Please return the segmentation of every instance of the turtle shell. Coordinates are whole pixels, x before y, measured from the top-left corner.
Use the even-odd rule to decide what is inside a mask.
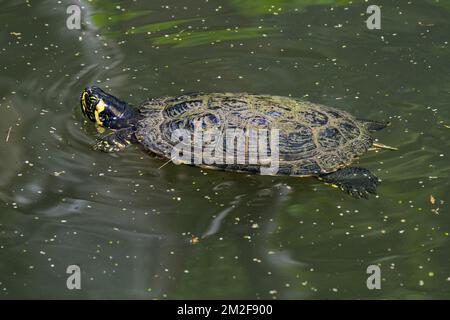
[[[193,134],[197,127],[207,132],[211,130],[224,135],[226,129],[235,129],[248,136],[253,130],[278,129],[279,163],[278,175],[309,176],[332,172],[349,165],[354,159],[365,153],[372,144],[373,140],[363,122],[359,121],[347,112],[301,100],[286,97],[262,95],[223,93],[208,94],[196,93],[174,97],[166,97],[146,101],[139,107],[142,117],[137,126],[136,135],[141,144],[150,151],[166,158],[171,158],[172,147],[181,141],[172,141],[172,135],[176,129],[184,129]],[[246,145],[248,153],[245,164],[228,164],[219,162],[202,164],[213,168],[237,171],[257,172],[261,165],[250,162],[253,149]],[[220,148],[226,153],[226,142],[219,144],[217,135],[209,141],[203,141],[202,150],[209,147]],[[239,156],[236,151],[233,156]]]

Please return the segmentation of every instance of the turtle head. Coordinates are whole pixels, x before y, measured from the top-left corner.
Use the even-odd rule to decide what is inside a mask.
[[[93,86],[85,89],[84,90],[81,95],[81,107],[84,115],[88,117],[92,121],[103,127],[114,129],[118,129],[130,126],[134,117],[136,114],[135,110],[126,103],[107,93],[98,87]]]

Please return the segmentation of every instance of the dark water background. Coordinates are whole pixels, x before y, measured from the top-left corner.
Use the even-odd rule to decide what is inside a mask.
[[[155,1],[0,1],[0,298],[9,298],[343,298],[448,298],[450,294],[449,192],[450,6],[445,0],[377,1],[382,11],[382,30],[368,30],[365,24],[367,1],[299,0]],[[209,171],[171,164],[159,169],[164,162],[149,156],[134,146],[119,154],[101,154],[90,149],[99,134],[93,124],[85,122],[79,107],[79,95],[84,86],[97,84],[135,105],[146,98],[192,91],[236,91],[295,96],[346,110],[359,117],[391,121],[392,126],[376,135],[380,142],[399,147],[399,152],[370,153],[357,164],[369,169],[382,179],[377,197],[358,201],[313,179],[266,177]],[[366,268],[373,263],[381,266],[382,290],[369,291],[366,286]],[[82,269],[82,289],[71,291],[66,288],[66,267],[75,264]],[[73,3],[82,7],[82,30],[68,30],[66,8]],[[200,239],[194,246],[190,241],[194,236]]]

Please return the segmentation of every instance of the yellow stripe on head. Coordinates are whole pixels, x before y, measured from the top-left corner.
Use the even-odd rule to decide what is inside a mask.
[[[101,126],[103,125],[103,122],[100,120],[99,115],[100,113],[104,111],[105,107],[103,100],[100,100],[97,104],[96,109],[94,115],[95,113],[95,119],[97,124]]]
[[[84,90],[81,97],[82,103],[82,108],[84,113],[86,113],[86,95],[89,94],[85,91]]]

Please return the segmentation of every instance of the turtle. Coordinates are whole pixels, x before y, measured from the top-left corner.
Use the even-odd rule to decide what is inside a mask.
[[[315,177],[327,184],[338,188],[356,198],[368,198],[370,194],[375,194],[379,179],[366,168],[352,167],[351,163],[370,150],[389,149],[397,149],[374,141],[371,132],[380,130],[388,126],[389,122],[359,119],[345,111],[301,99],[281,96],[240,93],[188,93],[176,96],[167,96],[147,99],[138,106],[134,107],[96,86],[84,88],[81,97],[81,108],[84,115],[99,126],[113,130],[96,141],[93,148],[105,152],[116,152],[124,149],[131,144],[140,144],[153,155],[172,160],[174,149],[184,138],[173,139],[173,134],[181,130],[193,135],[197,130],[214,130],[219,134],[209,141],[209,145],[223,150],[226,142],[221,141],[226,130],[232,130],[248,136],[252,132],[277,129],[278,164],[273,174],[300,177]],[[250,163],[250,153],[244,162],[216,161],[212,163],[195,163],[187,161],[181,162],[214,169],[252,173],[260,173],[264,165],[263,161]],[[276,139],[271,137],[261,141],[263,146]],[[204,151],[206,143],[197,150]],[[245,141],[245,150],[251,146]],[[237,157],[237,151],[230,156]],[[186,140],[185,145],[192,143]]]

